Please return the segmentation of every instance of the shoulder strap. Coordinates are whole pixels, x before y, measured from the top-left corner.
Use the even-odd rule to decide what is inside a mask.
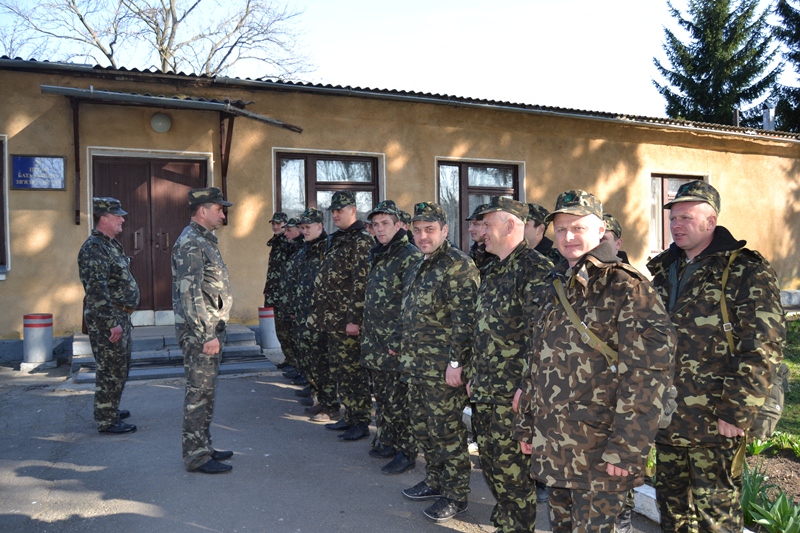
[[[725,295],[725,289],[732,263],[741,251],[741,248],[732,252],[730,256],[727,264],[722,274],[720,304],[723,323],[723,329],[725,333],[731,353],[733,353],[734,343],[732,333],[733,328],[732,324],[729,320],[728,310]]]
[[[564,308],[573,325],[581,334],[581,340],[591,347],[601,352],[605,357],[609,366],[613,372],[616,372],[616,363],[618,359],[618,353],[612,349],[604,342],[595,335],[577,315],[574,309],[567,299],[563,285],[560,279],[554,279],[553,283],[559,300]]]

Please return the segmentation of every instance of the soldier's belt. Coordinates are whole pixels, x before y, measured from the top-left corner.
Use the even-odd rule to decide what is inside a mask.
[[[115,308],[123,311],[130,315],[131,314],[136,310],[132,307],[119,305],[117,304],[113,304],[113,308],[114,306]]]

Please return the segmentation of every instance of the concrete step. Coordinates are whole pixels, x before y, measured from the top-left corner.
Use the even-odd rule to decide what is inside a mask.
[[[151,366],[171,366],[183,364],[183,353],[176,345],[174,348],[155,351],[132,352],[131,356],[132,360],[132,368]],[[259,346],[255,345],[229,346],[226,345],[222,353],[222,362],[233,359],[260,359],[264,357]],[[82,368],[94,369],[96,365],[92,355],[73,356],[71,366],[71,372],[75,373]]]
[[[241,374],[264,372],[269,372],[277,370],[275,364],[262,356],[261,359],[230,359],[220,364],[220,375]],[[128,377],[128,381],[173,378],[184,378],[184,369],[182,363],[180,365],[164,366],[132,367]],[[95,383],[95,372],[89,368],[81,368],[73,377],[74,383]]]

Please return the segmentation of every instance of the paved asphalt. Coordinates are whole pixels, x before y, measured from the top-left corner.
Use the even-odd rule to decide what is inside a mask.
[[[219,382],[212,434],[216,448],[234,450],[231,473],[212,475],[185,472],[180,455],[180,432],[184,381],[177,379],[128,383],[121,407],[133,413],[128,421],[138,425],[138,432],[120,437],[97,433],[92,418],[92,386],[75,386],[66,377],[66,366],[41,374],[26,375],[7,369],[0,369],[0,533],[44,532],[209,533],[425,532],[429,531],[492,532],[489,517],[494,501],[474,457],[468,512],[444,524],[432,524],[421,513],[430,502],[409,502],[402,497],[401,490],[423,479],[424,461],[419,457],[416,469],[394,477],[381,474],[380,467],[388,461],[369,458],[370,439],[342,443],[334,433],[308,420],[296,400],[295,389],[276,373],[223,377]],[[636,531],[657,532],[657,526],[637,515]],[[538,532],[548,531],[546,505],[540,504]]]

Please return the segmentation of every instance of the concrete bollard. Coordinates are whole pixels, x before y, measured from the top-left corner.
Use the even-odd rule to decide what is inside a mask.
[[[276,333],[274,317],[274,308],[270,307],[259,307],[259,320],[261,347],[264,349],[276,349],[281,347],[277,337]]]
[[[34,314],[27,314],[23,316],[23,339],[24,359],[19,370],[28,372],[38,368],[50,368],[55,367],[56,363],[53,359],[53,314],[36,313]]]

